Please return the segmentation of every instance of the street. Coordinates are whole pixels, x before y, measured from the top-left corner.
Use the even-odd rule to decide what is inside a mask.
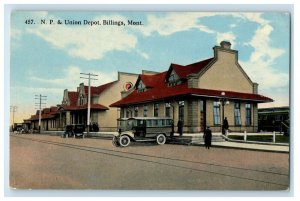
[[[132,143],[127,148],[114,147],[109,139],[84,138],[86,139],[63,138],[55,136],[32,134],[24,134],[20,135],[10,134],[10,186],[19,189],[98,189],[153,190],[284,190],[289,188],[289,155],[285,153],[278,153],[221,148],[212,148],[208,150],[201,146],[175,145],[171,144],[159,145],[155,143]]]

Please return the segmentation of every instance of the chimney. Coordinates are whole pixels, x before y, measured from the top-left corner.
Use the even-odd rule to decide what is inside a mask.
[[[258,83],[253,83],[253,94],[258,94]]]
[[[221,48],[226,49],[231,49],[231,43],[227,41],[223,41],[221,43],[220,42]]]

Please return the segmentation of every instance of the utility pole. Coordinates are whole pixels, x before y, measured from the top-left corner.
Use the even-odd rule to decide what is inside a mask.
[[[40,134],[41,128],[41,111],[43,107],[41,106],[47,103],[43,102],[44,101],[46,101],[47,96],[44,96],[40,94],[41,95],[35,95],[35,99],[39,101],[36,103],[35,104],[35,105],[39,111],[39,117],[38,128]]]
[[[13,114],[13,122],[12,129],[13,129],[12,132],[14,129],[14,122],[15,124],[14,119],[15,113],[17,110],[17,106],[10,106],[10,112],[14,113]]]
[[[89,136],[90,118],[90,106],[91,92],[90,88],[91,82],[91,80],[98,80],[94,78],[91,78],[91,76],[97,76],[99,75],[88,73],[80,73],[80,74],[89,76],[87,77],[81,77],[79,78],[88,79],[88,101],[87,116],[87,136]]]

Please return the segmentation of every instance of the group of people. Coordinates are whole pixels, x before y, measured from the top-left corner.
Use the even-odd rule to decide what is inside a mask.
[[[209,127],[207,127],[204,132],[203,136],[205,147],[206,149],[210,149],[211,145],[212,136],[212,132]],[[222,134],[226,134],[228,129],[229,129],[229,126],[228,121],[226,116],[223,122],[222,129]],[[183,122],[180,120],[179,119],[177,126],[178,128],[178,132],[180,136],[182,136],[183,130]]]

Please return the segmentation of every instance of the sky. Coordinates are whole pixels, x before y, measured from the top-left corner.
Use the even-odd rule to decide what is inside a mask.
[[[98,75],[98,80],[92,81],[92,85],[97,86],[117,79],[117,72],[141,73],[142,70],[160,71],[166,71],[172,63],[185,65],[213,57],[213,47],[219,44],[223,40],[230,41],[233,49],[238,50],[239,62],[252,81],[259,83],[259,93],[274,99],[273,103],[258,104],[262,107],[289,106],[290,33],[290,17],[288,13],[280,12],[249,13],[243,12],[117,12],[26,12],[17,11],[11,13],[10,46],[10,105],[18,107],[15,116],[15,122],[21,122],[35,112],[35,96],[40,94],[47,96],[46,107],[55,106],[62,102],[64,88],[74,92],[81,82],[87,84],[86,80],[80,78],[80,73],[92,73]],[[115,25],[105,26],[84,24],[84,20],[97,22],[105,20],[122,21],[126,24],[119,26]],[[65,20],[80,21],[82,25],[75,25],[65,24]],[[126,25],[129,19],[143,24],[141,25]],[[44,18],[48,24],[40,24]],[[54,24],[50,24],[48,20],[53,20]],[[63,23],[57,24],[58,19]]]

